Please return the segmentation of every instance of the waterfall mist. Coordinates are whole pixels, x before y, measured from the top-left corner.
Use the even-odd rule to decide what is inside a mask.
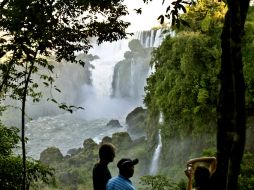
[[[118,62],[124,58],[124,53],[129,50],[128,45],[128,40],[120,40],[120,41],[109,43],[109,42],[101,44],[100,46],[95,45],[93,49],[89,53],[93,54],[98,56],[100,58],[91,62],[93,69],[91,70],[92,76],[92,86],[86,86],[88,85],[82,86],[83,92],[86,96],[82,104],[85,108],[85,110],[79,113],[79,115],[83,114],[83,117],[87,119],[110,118],[114,118],[121,119],[126,116],[127,113],[136,106],[137,106],[138,102],[134,99],[116,98],[111,98],[110,95],[112,91],[111,82],[112,84],[114,68],[117,62]]]

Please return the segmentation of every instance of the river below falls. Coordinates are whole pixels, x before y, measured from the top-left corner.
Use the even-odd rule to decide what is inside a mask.
[[[26,136],[28,139],[26,146],[27,155],[39,160],[40,153],[48,147],[52,147],[53,146],[59,148],[63,155],[66,155],[70,149],[83,147],[83,143],[85,139],[92,138],[97,144],[101,141],[103,137],[107,136],[111,137],[113,133],[127,131],[124,121],[119,121],[123,127],[110,127],[105,125],[109,122],[109,119],[103,119],[85,120],[71,114],[59,114],[61,115],[46,117],[42,117],[31,121],[26,124]]]

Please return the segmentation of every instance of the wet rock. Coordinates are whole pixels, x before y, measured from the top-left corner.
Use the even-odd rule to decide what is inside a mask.
[[[87,138],[89,139],[85,139],[83,143],[83,146],[85,150],[90,149],[95,149],[93,148],[97,147],[97,143],[91,138]]]
[[[133,134],[142,133],[140,134],[145,133],[146,122],[147,114],[147,110],[142,108],[143,107],[137,107],[131,112],[127,115],[126,120],[127,127],[127,131]]]
[[[113,120],[113,119],[109,121],[106,126],[113,127],[122,127],[119,121],[117,120]]]
[[[81,148],[76,149],[78,148],[72,148],[74,149],[69,149],[67,152],[67,154],[72,156],[78,154],[81,150]]]

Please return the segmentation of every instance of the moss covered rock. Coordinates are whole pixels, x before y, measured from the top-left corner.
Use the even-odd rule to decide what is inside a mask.
[[[108,136],[107,136],[103,137],[103,138],[101,142],[101,144],[108,143],[112,143],[112,138]]]
[[[130,147],[132,143],[132,140],[130,136],[127,132],[117,132],[119,133],[114,133],[112,136],[112,144],[113,144],[119,149],[124,149]]]
[[[40,160],[42,163],[49,164],[56,162],[62,161],[63,160],[63,156],[59,149],[55,147],[50,147],[41,152],[40,156]]]
[[[97,147],[97,143],[91,138],[87,138],[89,139],[85,139],[83,143],[83,148],[86,149],[92,149],[96,147]]]

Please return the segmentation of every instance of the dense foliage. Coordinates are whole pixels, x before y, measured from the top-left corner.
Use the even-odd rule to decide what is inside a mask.
[[[224,189],[234,190],[238,190],[238,177],[240,173],[240,166],[244,152],[246,137],[246,93],[244,72],[243,51],[246,19],[250,5],[250,0],[243,1],[237,0],[224,0],[227,9],[224,18],[224,19],[220,37],[221,53],[220,60],[220,71],[218,76],[219,82],[219,91],[218,102],[216,107],[217,115],[217,151],[216,155],[217,159],[217,169],[213,176],[212,189],[216,189],[226,190]],[[158,18],[163,22],[165,17],[172,20],[172,24],[179,27],[182,18],[178,16],[181,8],[183,12],[189,14],[183,4],[193,5],[198,4],[212,5],[205,15],[211,16],[210,11],[214,9],[213,5],[217,3],[217,1],[195,0],[188,1],[178,0],[166,4],[170,4],[166,10],[166,13]],[[189,25],[188,22],[184,21],[185,25]],[[205,26],[208,22],[204,20]],[[149,2],[148,0],[144,0],[144,2]],[[170,9],[172,4],[173,10]],[[164,5],[164,0],[162,2]]]
[[[177,184],[172,180],[165,176],[161,175],[157,175],[155,176],[145,176],[141,177],[140,182],[140,184],[144,187],[142,187],[138,190],[185,190],[186,184],[182,183]]]
[[[146,88],[146,93],[145,102],[150,110],[157,110],[161,112],[166,123],[170,126],[171,132],[178,135],[200,132],[201,129],[207,132],[212,131],[216,121],[216,106],[219,94],[219,90],[218,76],[220,69],[220,59],[221,53],[219,36],[223,23],[223,18],[226,8],[220,3],[211,5],[206,1],[190,8],[188,12],[182,16],[189,24],[190,27],[184,27],[176,28],[176,34],[167,37],[159,48],[154,51],[152,62],[157,71],[148,78],[148,84]],[[253,9],[251,6],[246,23],[246,30],[243,49],[244,59],[244,71],[246,83],[246,108],[251,111],[253,108],[253,82],[254,78],[252,74],[253,68],[253,39]],[[206,130],[203,126],[207,126]]]
[[[146,89],[147,94],[145,100],[146,105],[152,110],[155,106],[163,115],[164,121],[171,127],[168,130],[169,135],[185,135],[191,133],[196,134],[202,132],[215,132],[216,112],[216,106],[218,95],[218,81],[217,76],[219,72],[219,59],[221,54],[219,46],[218,33],[222,24],[221,13],[225,11],[224,7],[219,4],[214,7],[217,9],[211,9],[209,5],[206,1],[190,9],[184,16],[190,25],[190,27],[183,27],[177,30],[176,36],[168,36],[162,44],[154,53],[152,63],[156,67],[156,72],[148,78],[148,85]]]
[[[0,145],[1,143],[0,150],[0,189],[10,190],[21,189],[22,181],[22,175],[20,175],[22,172],[22,157],[18,156],[13,153],[13,148],[17,148],[17,144],[20,142],[20,138],[18,134],[18,128],[7,128],[0,123]],[[54,183],[53,173],[53,169],[48,167],[49,166],[44,165],[39,162],[32,159],[28,159],[27,162],[27,180],[28,186],[33,186],[35,182],[42,181],[48,184],[50,183]]]
[[[245,190],[254,189],[254,161],[253,163],[254,158],[254,154],[252,153],[247,152],[244,156],[243,159],[243,161],[241,165],[241,173],[239,179],[239,184],[240,190]]]
[[[180,170],[176,166],[177,163],[185,161],[189,158],[197,157],[202,155],[202,149],[211,147],[215,147],[215,138],[217,126],[217,106],[219,98],[221,62],[221,57],[222,53],[220,37],[223,25],[225,12],[228,8],[221,3],[203,0],[195,6],[188,8],[186,13],[181,17],[189,23],[189,27],[182,26],[175,29],[175,34],[167,37],[160,47],[154,53],[152,60],[152,65],[154,65],[156,70],[148,79],[148,84],[146,88],[146,93],[145,102],[148,108],[150,119],[160,112],[165,124],[158,126],[162,128],[163,144],[162,172],[173,174]],[[249,111],[249,117],[253,117],[253,73],[253,53],[253,16],[253,7],[250,7],[245,29],[245,35],[243,39],[243,56],[244,72],[246,83],[246,107]],[[228,153],[222,150],[221,154]],[[216,138],[222,140],[222,136]],[[221,130],[225,129],[222,125]],[[237,114],[245,114],[243,112]],[[153,130],[157,130],[154,126]]]

